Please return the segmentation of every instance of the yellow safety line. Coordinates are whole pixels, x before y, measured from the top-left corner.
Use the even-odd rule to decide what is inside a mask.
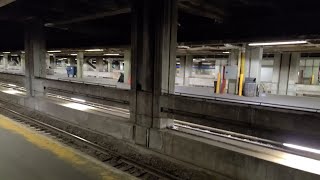
[[[93,161],[71,148],[67,147],[56,141],[50,138],[40,134],[27,128],[20,124],[0,114],[0,127],[8,130],[19,135],[23,136],[26,140],[40,148],[51,152],[59,158],[67,162],[76,168],[84,172],[90,176],[104,180],[130,179],[136,179],[129,175],[123,173],[116,169],[112,167],[107,168],[101,164]]]

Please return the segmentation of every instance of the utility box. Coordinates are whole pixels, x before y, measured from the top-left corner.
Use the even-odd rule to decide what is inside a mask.
[[[225,66],[225,79],[231,80],[235,80],[237,79],[238,71],[238,66]]]
[[[67,69],[66,67],[68,77],[73,76],[71,77],[75,77],[77,74],[77,67],[75,66],[67,66]]]

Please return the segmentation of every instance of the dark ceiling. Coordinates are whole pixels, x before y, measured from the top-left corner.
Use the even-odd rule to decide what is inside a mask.
[[[285,39],[318,39],[320,34],[320,25],[316,22],[320,17],[319,4],[317,1],[269,0],[179,0],[178,42],[197,42],[202,43],[213,42],[240,42],[262,40]],[[46,26],[46,30],[47,44],[48,48],[71,48],[84,47],[130,45],[130,36],[131,18],[129,0],[36,0],[17,0],[0,8],[0,30],[2,42],[0,46],[0,49],[23,49],[23,30],[24,24],[29,19],[35,16],[43,18]]]

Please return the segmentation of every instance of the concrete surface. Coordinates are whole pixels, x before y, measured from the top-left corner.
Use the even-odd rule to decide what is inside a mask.
[[[180,86],[176,86],[175,94],[179,95],[188,96],[193,97],[191,96],[209,99],[213,99],[221,101],[234,102],[248,104],[260,105],[264,106],[273,107],[280,107],[290,109],[298,109],[314,111],[320,111],[320,102],[318,98],[310,97],[291,96],[271,95],[266,95],[266,97],[250,97],[240,96],[228,94],[215,94],[213,88],[201,87],[192,87]]]
[[[63,145],[50,138],[36,132],[1,115],[0,116],[0,166],[0,179],[17,180],[69,180],[73,179],[82,180],[109,179],[136,179],[131,176],[96,161],[77,151]]]
[[[81,79],[74,78],[72,77],[68,77],[64,75],[60,75],[56,74],[54,75],[47,75],[47,78],[50,79],[60,80],[69,81],[79,82],[81,83],[96,84],[104,86],[117,87],[115,88],[126,89],[130,89],[130,85],[125,83],[118,83],[118,81],[117,79],[96,77],[84,77]]]
[[[320,178],[320,161],[299,156],[263,147],[216,136],[205,133],[190,131],[183,129],[179,129],[179,131],[166,130],[162,131],[153,131],[150,141],[154,142],[150,145],[152,149],[161,153],[188,163],[209,169],[221,175],[218,179],[258,180],[298,180],[302,179],[315,180]]]

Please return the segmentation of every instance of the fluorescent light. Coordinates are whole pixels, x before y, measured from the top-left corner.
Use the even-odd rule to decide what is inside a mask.
[[[300,150],[314,153],[319,154],[320,154],[320,150],[310,148],[297,145],[285,143],[283,143],[284,146],[289,147],[291,148]]]
[[[181,45],[183,46],[178,46],[179,49],[189,49],[191,47],[187,46],[185,46]]]
[[[49,56],[54,56],[54,54],[49,54]]]
[[[72,100],[80,102],[87,102],[85,100],[76,98],[71,98]]]
[[[110,53],[106,54],[103,55],[107,56],[119,56],[121,54],[115,53]]]
[[[10,54],[12,52],[2,52],[5,54]]]
[[[8,89],[10,90],[3,90],[2,92],[9,94],[13,94],[12,95],[21,93],[22,92],[12,89]]]
[[[309,42],[306,41],[285,41],[281,42],[274,42],[258,43],[250,43],[249,46],[265,46],[280,45],[290,45],[301,44],[305,44]]]
[[[46,52],[50,53],[59,53],[63,51],[60,50],[53,50],[49,51]]]
[[[89,49],[84,51],[91,52],[100,52],[104,50],[102,49]]]
[[[175,63],[179,65],[180,65],[180,62]]]
[[[11,56],[19,56],[16,54],[11,54]]]
[[[227,52],[223,52],[223,54],[230,54],[230,52],[226,51]]]
[[[16,85],[12,84],[7,84],[12,87],[16,87]]]
[[[72,56],[77,56],[77,54],[69,54]]]
[[[26,52],[22,51],[20,52],[23,54]]]
[[[86,105],[75,103],[66,103],[68,104],[64,104],[64,106],[74,109],[84,111],[84,110],[93,109],[92,107]]]

